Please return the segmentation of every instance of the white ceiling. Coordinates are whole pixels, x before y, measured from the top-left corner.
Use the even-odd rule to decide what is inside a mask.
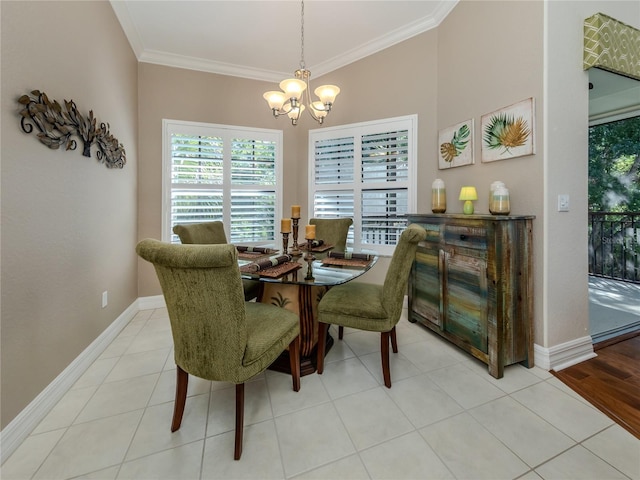
[[[301,53],[301,2],[296,0],[111,0],[112,7],[139,61],[153,63],[268,81],[278,81],[291,76],[300,65]],[[304,4],[304,54],[306,67],[311,70],[314,78],[346,65],[437,26],[455,6],[458,0],[306,0]]]
[[[589,81],[592,87],[589,91],[589,116],[592,121],[601,119],[610,120],[612,115],[619,119],[640,115],[640,82],[636,80],[596,68],[589,68]]]

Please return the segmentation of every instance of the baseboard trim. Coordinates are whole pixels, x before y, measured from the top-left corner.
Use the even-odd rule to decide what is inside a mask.
[[[548,348],[534,344],[535,365],[548,371],[553,370],[558,371],[581,362],[597,356],[593,348],[593,342],[591,336],[586,336],[571,341]]]
[[[0,432],[0,464],[5,461],[31,433],[81,376],[112,342],[141,308],[139,299],[137,299],[113,322],[77,357],[32,401]]]

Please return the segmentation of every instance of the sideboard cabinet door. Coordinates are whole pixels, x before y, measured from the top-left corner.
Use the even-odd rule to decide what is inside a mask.
[[[478,357],[486,363],[488,351],[488,316],[486,259],[453,252],[445,252],[444,256],[443,281],[443,330],[463,344],[462,346],[472,353],[478,351],[483,354]]]
[[[410,286],[410,292],[409,297],[412,298],[412,309],[419,317],[424,322],[431,322],[440,329],[443,327],[441,303],[442,296],[441,293],[442,284],[440,270],[440,250],[422,242],[418,247],[416,253],[416,257],[412,267]]]
[[[528,367],[533,367],[533,339],[532,258],[531,249],[533,216],[449,215],[413,214],[408,216],[408,222],[422,225],[427,231],[427,238],[419,244],[410,276],[409,287],[409,321],[421,323],[488,365],[489,373],[497,378],[502,378],[504,366],[519,362]]]

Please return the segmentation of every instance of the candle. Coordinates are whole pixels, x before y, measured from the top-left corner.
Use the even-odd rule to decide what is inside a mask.
[[[497,188],[501,187],[505,187],[504,183],[500,181],[493,181],[490,186],[489,207],[489,212],[493,214],[493,200],[494,192]]]
[[[291,217],[294,218],[300,218],[300,205],[292,205],[291,210]]]
[[[444,181],[440,179],[436,179],[432,185],[432,213],[444,213],[446,210],[446,193]]]
[[[291,219],[288,219],[286,218],[281,220],[281,233],[290,233],[291,231]]]
[[[314,225],[306,225],[305,229],[306,235],[305,233],[305,237],[307,240],[311,240],[315,239],[316,231],[316,226]]]
[[[510,208],[509,191],[506,187],[502,186],[498,186],[493,192],[491,208],[491,213],[495,215],[506,215],[510,213]]]

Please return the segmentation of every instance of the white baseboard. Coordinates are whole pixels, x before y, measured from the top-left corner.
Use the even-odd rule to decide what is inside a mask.
[[[587,336],[548,348],[542,347],[534,343],[534,357],[535,365],[548,371],[553,370],[558,371],[581,362],[597,356],[593,349],[593,345],[591,336]]]
[[[77,357],[32,401],[0,432],[0,463],[4,462],[30,434],[82,375],[111,343],[141,308],[139,299],[137,299],[113,322]],[[161,305],[164,306],[164,298]]]

